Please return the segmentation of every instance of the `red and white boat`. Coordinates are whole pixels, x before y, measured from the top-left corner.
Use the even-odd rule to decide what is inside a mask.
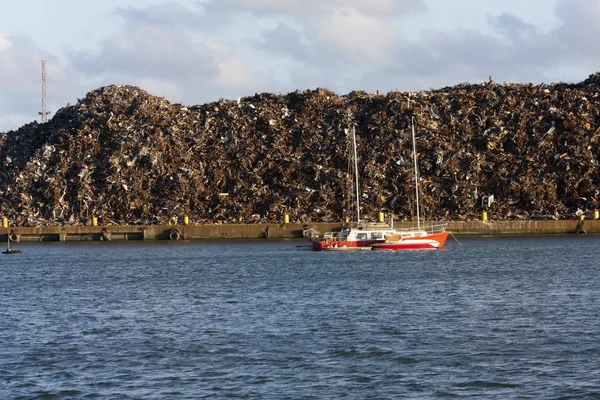
[[[312,238],[313,251],[347,251],[370,250],[429,250],[442,248],[449,234],[446,230],[446,224],[441,225],[434,225],[422,228],[396,229],[389,226],[378,226],[368,225],[351,228],[349,227],[344,228],[339,232],[329,232],[324,234],[322,238]]]
[[[371,224],[360,224],[360,210],[358,186],[358,174],[356,150],[356,143],[354,127],[350,130],[352,141],[354,172],[356,193],[354,193],[356,201],[356,214],[358,222],[355,227],[345,227],[339,232],[333,232],[325,233],[322,238],[316,237],[310,237],[314,251],[386,250],[430,250],[442,248],[449,234],[446,230],[446,224],[436,225],[421,228],[420,221],[418,178],[414,125],[412,130],[417,212],[417,227],[405,229],[394,229],[391,225]]]

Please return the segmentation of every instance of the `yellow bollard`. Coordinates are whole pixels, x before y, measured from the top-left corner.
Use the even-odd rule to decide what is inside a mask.
[[[595,209],[597,210],[594,210],[593,218],[594,220],[598,220],[600,218],[600,214],[599,210]]]
[[[8,228],[8,219],[7,217],[3,217],[2,223],[2,227],[4,228]]]
[[[289,222],[289,216],[290,215],[286,214],[284,216],[284,224],[288,224]]]
[[[350,220],[350,218],[349,217],[345,217],[345,223],[348,224],[349,224]]]
[[[93,217],[92,220],[92,225],[94,226],[98,226],[98,222],[97,217]]]
[[[379,212],[378,216],[378,220],[381,224],[382,223],[384,222],[384,214],[383,212]]]
[[[184,225],[188,225],[189,224],[189,220],[188,216],[184,216],[183,221]]]
[[[487,211],[483,211],[482,214],[482,221],[488,221],[488,218]]]

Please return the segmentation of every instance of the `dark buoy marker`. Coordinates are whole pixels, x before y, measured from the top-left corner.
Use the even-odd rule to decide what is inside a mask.
[[[7,234],[7,249],[1,253],[4,254],[21,254],[22,252],[22,251],[17,249],[13,249],[10,244],[10,234]]]

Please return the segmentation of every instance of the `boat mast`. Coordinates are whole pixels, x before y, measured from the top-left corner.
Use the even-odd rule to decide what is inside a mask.
[[[418,172],[417,155],[416,151],[415,134],[414,121],[414,117],[411,117],[412,137],[413,151],[415,183],[416,199],[417,223],[417,228],[420,229],[420,217],[419,196],[419,189]]]
[[[355,131],[355,125],[353,124],[351,128],[352,142],[353,159],[353,163],[355,183],[356,206],[357,224],[361,223],[360,222],[360,206],[359,185],[358,174],[357,153],[357,149]]]

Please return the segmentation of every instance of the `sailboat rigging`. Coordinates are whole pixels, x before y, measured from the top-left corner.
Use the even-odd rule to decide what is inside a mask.
[[[411,124],[412,140],[413,150],[414,172],[415,180],[416,202],[417,224],[417,229],[420,229],[420,212],[419,189],[419,183],[417,155],[416,148],[416,144],[414,124],[414,118],[411,117]]]
[[[355,125],[353,124],[351,128],[351,136],[353,152],[353,163],[355,184],[354,185],[355,189],[356,201],[356,208],[357,224],[360,224],[360,191],[358,177],[358,171],[357,150],[355,130]]]
[[[415,182],[415,191],[417,226],[416,228],[411,228],[399,230],[400,237],[388,238],[385,243],[377,243],[372,246],[372,250],[395,250],[418,249],[437,249],[442,248],[447,238],[446,224],[432,225],[427,227],[421,228],[420,217],[419,178],[418,160],[416,146],[416,140],[414,118],[411,116],[411,129],[413,153],[414,172]]]

